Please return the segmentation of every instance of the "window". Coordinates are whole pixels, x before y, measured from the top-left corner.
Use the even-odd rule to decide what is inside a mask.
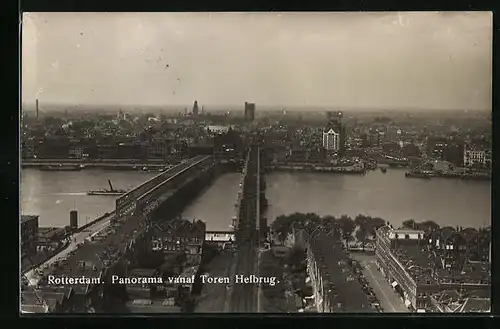
[[[410,239],[410,235],[409,234],[405,234],[405,239]]]

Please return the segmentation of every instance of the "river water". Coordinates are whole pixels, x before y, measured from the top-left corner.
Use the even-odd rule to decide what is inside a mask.
[[[127,189],[139,185],[150,178],[158,174],[153,172],[127,171],[96,170],[88,169],[80,171],[42,171],[35,169],[21,169],[20,203],[21,213],[39,215],[39,227],[61,227],[69,225],[69,212],[75,208],[78,212],[78,221],[80,226],[106,212],[113,211],[115,204],[116,196],[87,196],[86,191],[109,188],[107,180],[111,180],[113,187],[117,189]]]
[[[323,215],[329,214],[335,216],[364,214],[384,218],[397,227],[405,220],[411,218],[417,221],[431,220],[441,225],[477,227],[491,224],[491,182],[433,178],[429,180],[405,178],[403,169],[389,169],[386,174],[379,171],[368,172],[365,176],[335,174],[274,172],[266,176],[266,194],[270,204],[267,216],[270,223],[276,216],[298,212],[313,212]],[[63,226],[69,224],[69,211],[74,207],[78,210],[80,225],[102,213],[113,210],[115,197],[84,195],[87,190],[106,188],[109,178],[115,187],[124,189],[138,185],[158,173],[87,170],[76,172],[57,172],[39,171],[35,169],[23,169],[21,177],[21,209],[23,214],[40,214],[40,226]],[[229,230],[230,218],[236,214],[235,205],[240,177],[240,173],[229,173],[220,177],[202,192],[198,198],[183,213],[185,217],[200,219],[206,222],[209,230]]]

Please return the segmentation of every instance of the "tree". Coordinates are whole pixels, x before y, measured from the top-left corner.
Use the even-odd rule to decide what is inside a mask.
[[[363,250],[364,251],[366,240],[367,242],[367,233],[365,228],[363,227],[361,227],[361,228],[357,230],[355,236],[356,234],[356,239],[360,242],[361,242]]]
[[[370,217],[364,215],[358,214],[354,220],[355,225],[361,228],[362,227],[366,227],[367,224],[370,218]]]
[[[342,215],[340,219],[337,221],[339,225],[341,232],[342,230],[343,237],[347,239],[350,235],[351,236],[356,226],[356,225],[352,219],[346,215]]]
[[[444,227],[440,229],[441,240],[445,242],[447,242],[452,236],[455,232],[455,230],[453,227],[447,226],[449,227]]]
[[[331,226],[332,228],[336,221],[335,217],[330,215],[326,215],[321,218],[321,223],[324,225]]]
[[[423,222],[418,224],[419,229],[420,229],[428,233],[434,232],[439,230],[440,228],[440,226],[436,223],[432,221],[425,221]]]
[[[374,236],[376,235],[376,230],[381,227],[386,225],[386,221],[381,218],[376,217],[374,218],[369,218],[367,225],[368,226],[367,228],[368,234],[370,234]]]
[[[271,227],[277,236],[277,238],[283,241],[285,240],[287,235],[291,230],[291,224],[286,215],[281,215],[276,218],[274,222],[272,222]]]
[[[417,223],[412,219],[407,219],[409,220],[405,220],[402,224],[402,226],[407,228],[416,229],[417,227]]]
[[[292,233],[293,228],[309,228],[314,227],[321,224],[321,217],[314,213],[299,213],[298,212],[288,215],[281,215],[277,217],[275,221],[271,225],[271,227],[275,233],[277,238],[282,242],[286,240],[288,234]]]
[[[465,228],[467,229],[462,229],[459,231],[461,236],[466,240],[467,244],[468,244],[476,238],[480,233],[476,229],[472,228]]]
[[[285,259],[286,263],[287,264],[291,267],[296,269],[302,267],[306,258],[306,254],[304,249],[297,245],[294,245],[289,251]]]

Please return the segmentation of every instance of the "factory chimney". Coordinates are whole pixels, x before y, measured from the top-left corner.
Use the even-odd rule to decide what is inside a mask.
[[[489,249],[489,255],[488,259],[490,264],[491,264],[491,242],[490,240]]]
[[[39,117],[39,101],[40,100],[36,99],[36,118],[38,121]]]

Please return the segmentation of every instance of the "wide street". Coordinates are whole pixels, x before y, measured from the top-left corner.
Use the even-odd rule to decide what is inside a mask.
[[[376,295],[384,312],[395,313],[402,313],[400,312],[408,313],[409,311],[402,300],[387,281],[383,275],[378,269],[376,263],[376,259],[374,255],[367,255],[359,253],[352,253],[351,257],[359,262],[362,267],[363,274]]]

